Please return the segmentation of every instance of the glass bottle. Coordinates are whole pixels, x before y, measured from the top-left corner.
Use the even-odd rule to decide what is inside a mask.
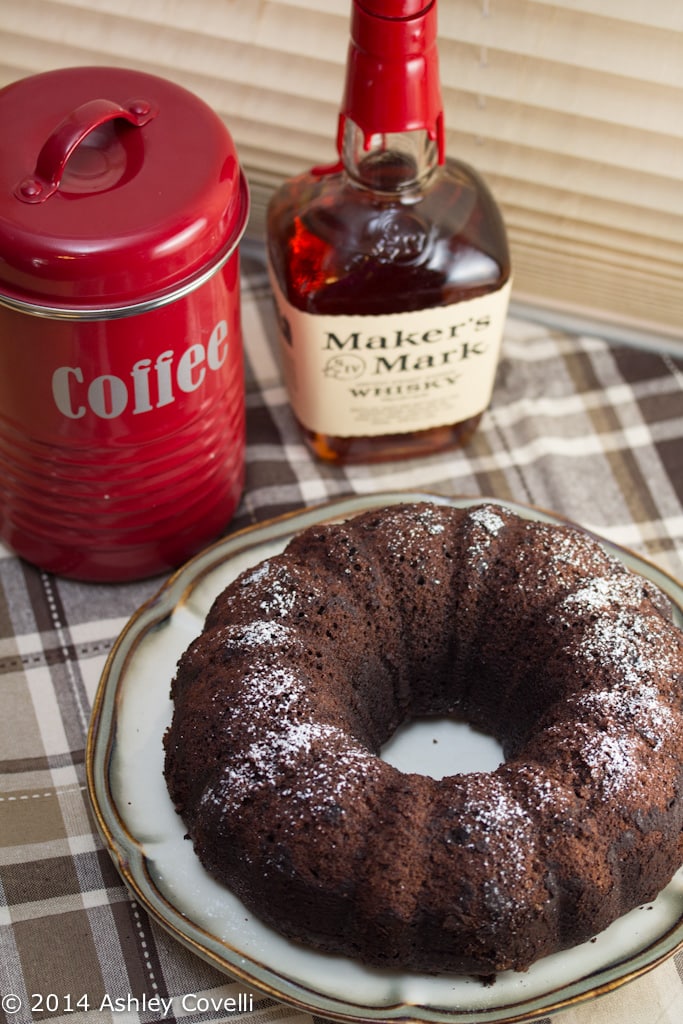
[[[282,184],[269,203],[267,223],[268,264],[279,320],[284,375],[291,404],[309,446],[319,457],[340,463],[373,462],[423,455],[465,444],[472,436],[491,397],[511,285],[511,270],[504,224],[495,200],[475,169],[446,156],[436,42],[436,0],[353,0],[351,40],[337,142],[339,161],[333,165],[314,169]]]

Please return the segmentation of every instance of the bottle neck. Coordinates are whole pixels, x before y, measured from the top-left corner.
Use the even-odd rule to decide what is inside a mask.
[[[445,161],[443,111],[438,64],[436,8],[437,0],[352,0],[351,36],[348,54],[344,93],[342,99],[338,150],[341,157],[345,137],[344,122],[352,121],[363,132],[365,152],[375,149],[374,138],[379,135],[385,138],[424,131],[437,143],[438,161]]]
[[[354,183],[373,192],[404,195],[421,190],[439,165],[439,142],[426,130],[418,130],[367,135],[354,121],[346,117],[341,125],[340,152],[343,167]]]

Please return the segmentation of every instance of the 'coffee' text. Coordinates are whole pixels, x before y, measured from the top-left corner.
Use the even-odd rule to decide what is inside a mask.
[[[222,319],[216,325],[206,346],[201,343],[190,344],[174,364],[175,352],[171,348],[158,354],[153,363],[151,358],[140,358],[129,372],[131,382],[112,374],[103,374],[86,383],[82,367],[62,366],[54,371],[52,378],[52,392],[55,403],[60,412],[69,419],[81,419],[88,409],[102,419],[118,418],[132,403],[131,414],[143,414],[173,403],[178,392],[191,393],[201,386],[208,370],[214,372],[220,369],[227,356],[227,323]]]

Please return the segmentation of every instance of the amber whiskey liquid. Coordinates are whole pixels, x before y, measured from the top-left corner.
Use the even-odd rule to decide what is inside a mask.
[[[342,315],[371,316],[429,309],[500,291],[510,278],[510,264],[504,226],[497,207],[484,183],[471,168],[450,160],[420,175],[414,162],[395,152],[364,157],[361,179],[354,179],[343,170],[317,176],[311,172],[289,181],[274,198],[269,211],[268,227],[270,267],[289,304],[301,310],[327,317]],[[307,442],[320,458],[344,463],[365,462],[424,455],[467,443],[476,429],[483,412],[461,419],[454,407],[452,421],[435,427],[368,436],[332,436],[301,424]],[[470,356],[466,349],[451,357],[451,366],[457,371]],[[402,348],[412,356],[410,340]]]

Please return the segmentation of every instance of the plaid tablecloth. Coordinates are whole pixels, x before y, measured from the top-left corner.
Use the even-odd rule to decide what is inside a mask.
[[[130,615],[161,586],[161,579],[113,586],[79,584],[52,577],[0,550],[0,1019],[16,1024],[34,1020],[143,1022],[161,1020],[310,1022],[312,1017],[231,981],[177,944],[130,898],[96,832],[86,790],[84,758],[91,705],[108,652]],[[347,495],[406,489],[514,500],[557,511],[638,552],[678,578],[683,577],[683,359],[666,352],[617,345],[591,336],[577,337],[513,317],[508,324],[493,403],[472,443],[464,451],[375,467],[339,468],[318,463],[305,451],[290,413],[275,354],[273,317],[263,265],[245,260],[243,321],[247,359],[248,467],[246,491],[231,531],[292,510]],[[599,999],[557,1013],[552,1024],[679,1024],[683,1023],[683,951],[655,970]],[[250,999],[228,1012],[224,1000],[241,994]],[[210,995],[224,1003],[220,1012],[205,1007]],[[174,996],[173,1010],[165,1014],[162,1005]]]

